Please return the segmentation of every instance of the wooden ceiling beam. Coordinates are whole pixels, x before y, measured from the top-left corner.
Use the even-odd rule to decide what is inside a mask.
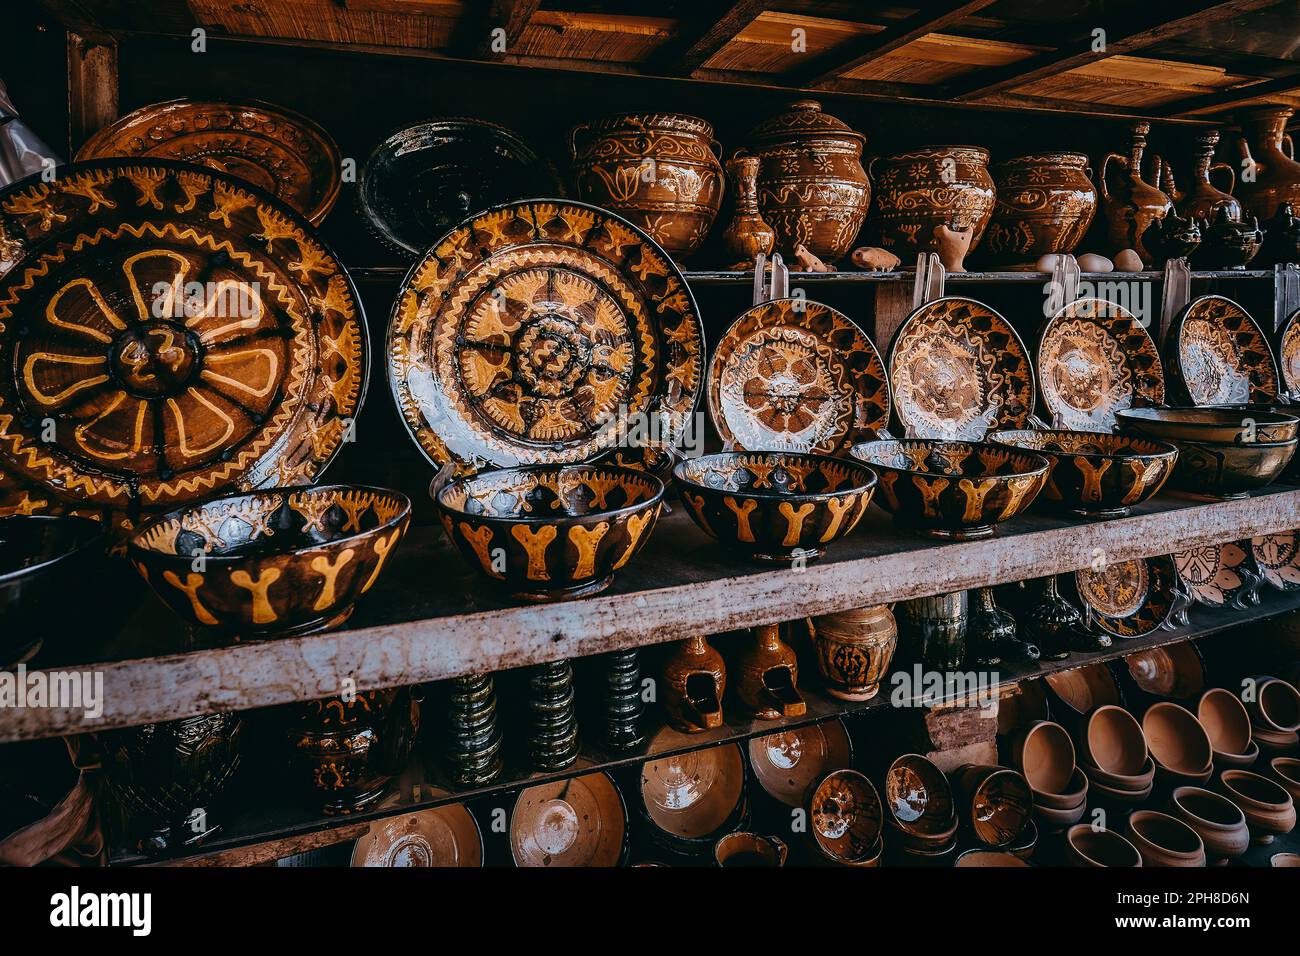
[[[1295,73],[1287,76],[1280,77],[1216,92],[1192,96],[1164,104],[1156,109],[1170,116],[1181,116],[1192,112],[1215,108],[1226,108],[1258,97],[1285,93],[1300,92],[1300,73]]]
[[[508,53],[518,41],[541,4],[541,0],[492,0],[482,35],[475,38],[474,48],[478,54],[488,57],[502,56]],[[499,29],[504,32],[500,38],[495,32]]]
[[[1104,31],[1104,48],[1095,50],[1094,27],[1058,49],[990,70],[978,71],[968,77],[956,79],[943,87],[946,98],[967,101],[1021,86],[1114,56],[1136,52],[1199,27],[1276,5],[1280,0],[1179,0],[1177,16],[1171,18],[1166,11],[1160,9],[1123,21],[1108,22],[1096,25]]]
[[[659,70],[680,76],[690,76],[763,13],[771,0],[728,0],[721,9],[716,9],[709,15],[685,22],[679,36],[665,44],[654,56],[654,64]]]

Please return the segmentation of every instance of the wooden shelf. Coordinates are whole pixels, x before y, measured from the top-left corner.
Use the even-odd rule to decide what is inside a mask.
[[[325,817],[287,792],[287,788],[257,785],[255,794],[241,801],[238,788],[229,796],[230,811],[221,831],[204,845],[166,859],[144,857],[133,852],[119,851],[113,856],[114,865],[160,864],[201,865],[253,865],[360,837],[371,820],[450,803],[501,795],[505,807],[519,788],[587,773],[636,766],[647,760],[797,728],[831,719],[888,710],[891,706],[914,707],[970,704],[960,693],[939,701],[909,697],[896,701],[889,676],[877,696],[866,702],[846,702],[830,696],[821,688],[815,666],[802,666],[800,688],[808,704],[807,714],[795,718],[764,721],[737,717],[731,701],[725,726],[702,734],[685,735],[663,725],[658,708],[649,708],[646,719],[651,725],[647,744],[635,753],[612,756],[586,745],[575,765],[558,773],[533,773],[508,761],[500,780],[490,786],[454,790],[437,767],[426,762],[419,750],[379,806],[345,817]],[[1212,635],[1300,609],[1300,592],[1281,593],[1268,588],[1258,605],[1245,609],[1192,607],[1188,624],[1132,640],[1116,640],[1111,650],[1095,653],[1075,653],[1065,660],[1005,666],[990,671],[989,692],[1003,691],[1017,684],[1050,674],[1160,646]]]
[[[559,604],[521,606],[496,601],[434,526],[416,527],[347,626],[331,633],[222,647],[206,647],[150,595],[118,636],[101,645],[94,669],[103,673],[103,715],[96,721],[71,708],[21,708],[10,711],[0,726],[0,742],[117,728],[211,712],[246,709],[337,695],[350,678],[360,690],[437,680],[665,642],[692,633],[712,634],[811,615],[1078,570],[1101,553],[1114,562],[1300,527],[1300,488],[1275,486],[1247,499],[1199,504],[1163,494],[1120,520],[1091,522],[1034,513],[1004,524],[996,536],[980,541],[939,543],[899,528],[874,507],[853,536],[836,544],[824,559],[803,569],[749,567],[706,537],[680,509],[660,522],[648,545],[603,594]]]

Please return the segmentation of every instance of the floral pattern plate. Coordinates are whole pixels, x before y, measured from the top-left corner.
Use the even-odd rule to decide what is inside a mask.
[[[709,414],[721,438],[736,450],[796,451],[835,455],[861,440],[873,439],[887,424],[890,410],[889,389],[881,357],[863,331],[845,315],[825,305],[801,299],[780,299],[756,305],[739,316],[718,344],[711,365],[707,389]]]
[[[1296,310],[1286,321],[1279,342],[1280,369],[1284,390],[1293,401],[1300,400],[1300,310]]]
[[[1288,591],[1300,589],[1300,531],[1293,530],[1253,538],[1250,543],[1251,555],[1264,582],[1279,590]]]
[[[704,382],[703,330],[692,295],[673,261],[646,234],[619,217],[596,207],[557,199],[509,203],[471,217],[437,242],[408,273],[394,304],[387,341],[388,378],[401,415],[413,439],[435,466],[454,464],[461,473],[492,467],[585,462],[606,455],[619,464],[659,466],[689,428]]]
[[[1161,405],[1164,400],[1164,375],[1157,348],[1147,331],[1128,310],[1102,299],[1085,298],[1066,304],[1044,327],[1037,349],[1037,374],[1043,400],[1057,429],[1109,432],[1116,426],[1115,412],[1134,405]]]
[[[980,441],[991,431],[1026,427],[1033,412],[1035,386],[1032,364],[1018,334],[1004,318],[984,304],[967,298],[943,297],[919,307],[904,322],[893,338],[888,361],[889,379],[897,416],[906,437]]]
[[[168,161],[100,160],[61,167],[51,183],[33,176],[0,192],[0,230],[25,253],[0,281],[0,514],[55,510],[97,511],[128,527],[141,512],[158,512],[223,492],[313,483],[346,441],[366,388],[368,339],[362,307],[346,271],[305,220],[275,199],[225,173]]]
[[[1076,592],[1084,609],[1085,617],[1091,625],[1113,636],[1126,639],[1144,636],[1153,633],[1177,618],[1185,601],[1177,586],[1177,575],[1173,561],[1168,555],[1106,564],[1099,568],[1076,571],[1073,576]]]
[[[1251,543],[1247,542],[1229,542],[1220,544],[1191,549],[1175,553],[1173,557],[1180,578],[1191,600],[1197,603],[1212,607],[1228,606],[1243,609],[1260,601],[1257,594],[1259,575],[1254,566]]]
[[[1208,295],[1192,300],[1180,314],[1168,339],[1171,348],[1170,363],[1174,375],[1194,406],[1250,403],[1269,404],[1277,401],[1279,393],[1278,368],[1265,335],[1253,318],[1238,303],[1219,295]]]

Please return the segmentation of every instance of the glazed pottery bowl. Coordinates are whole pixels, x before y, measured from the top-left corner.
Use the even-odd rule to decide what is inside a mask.
[[[993,868],[1032,867],[1030,863],[1008,852],[986,850],[977,848],[973,848],[962,852],[954,862],[954,866],[960,868]]]
[[[1208,859],[1220,862],[1243,855],[1250,845],[1250,836],[1245,816],[1237,805],[1224,796],[1196,786],[1182,786],[1174,789],[1170,803],[1170,812],[1198,833],[1202,840]]]
[[[1247,705],[1253,725],[1261,729],[1285,734],[1300,731],[1300,691],[1288,682],[1274,677],[1256,677],[1254,700]]]
[[[1279,477],[1295,455],[1298,441],[1294,439],[1287,442],[1234,445],[1215,445],[1185,442],[1179,443],[1180,454],[1168,484],[1169,489],[1207,497],[1224,499],[1245,497],[1251,492],[1267,486]]]
[[[1098,518],[1123,516],[1134,506],[1157,494],[1171,473],[1178,455],[1176,447],[1166,442],[1134,436],[1062,430],[1012,430],[991,433],[988,442],[1039,454],[1049,462],[1050,467],[1047,480],[1039,500],[1079,515]]]
[[[627,829],[626,809],[621,795],[608,773],[596,772],[565,780],[551,781],[521,790],[511,816],[509,833],[512,857],[516,865],[522,867],[609,867],[618,865],[625,853]]]
[[[1070,778],[1058,793],[1033,789],[1034,806],[1057,810],[1072,810],[1086,801],[1089,785],[1088,779],[1083,770],[1075,767]]]
[[[1083,760],[1094,767],[1116,777],[1141,778],[1149,756],[1148,743],[1143,728],[1130,713],[1117,705],[1102,705],[1089,715],[1080,740]]]
[[[878,793],[867,777],[851,769],[833,770],[819,782],[809,798],[809,822],[816,847],[827,860],[841,865],[872,866],[879,860],[883,828],[884,810]]]
[[[1214,688],[1203,692],[1197,706],[1197,717],[1209,737],[1216,761],[1222,755],[1230,758],[1246,756],[1251,750],[1251,724],[1248,712],[1236,694],[1223,688]]]
[[[1143,716],[1142,729],[1158,772],[1167,771],[1174,776],[1186,779],[1180,782],[1205,781],[1212,772],[1213,748],[1208,734],[1195,715],[1180,705],[1170,702],[1160,702],[1151,706]]]
[[[956,786],[959,796],[959,816],[976,840],[988,847],[1004,847],[1018,836],[1030,818],[1033,810],[1032,792],[1024,777],[1018,771],[996,766],[967,765],[958,769],[955,775]]]
[[[724,545],[758,562],[785,563],[819,558],[829,543],[850,533],[856,527],[871,500],[877,481],[871,469],[855,463],[817,455],[780,452],[740,452],[709,455],[681,462],[674,469],[674,479],[681,498],[695,523]]]
[[[527,467],[495,470],[449,482],[435,496],[446,534],[471,566],[516,598],[541,602],[600,592],[610,584],[616,571],[627,563],[648,541],[662,508],[664,484],[653,475],[625,468],[597,465]]]
[[[748,832],[738,831],[723,836],[714,845],[712,857],[716,866],[727,868],[783,867],[788,859],[788,846],[778,838]]]
[[[409,526],[411,502],[399,492],[354,485],[322,485],[225,496],[169,513],[138,531],[127,544],[130,561],[163,602],[190,624],[216,629],[242,639],[302,634],[339,625],[350,616],[358,599],[373,586]]]
[[[1038,839],[1038,828],[1035,822],[1031,819],[1017,836],[1012,839],[1002,850],[1024,860],[1030,860],[1037,849]]]
[[[1199,652],[1191,642],[1182,642],[1128,654],[1124,660],[1129,675],[1139,690],[1152,697],[1185,700],[1193,699],[1204,690],[1206,682],[1205,664]]]
[[[474,817],[464,804],[457,803],[428,809],[413,813],[376,820],[354,846],[351,861],[352,867],[396,867],[403,868],[442,867],[482,867],[484,851],[482,834]]]
[[[906,754],[895,759],[885,774],[884,791],[887,820],[897,830],[902,842],[915,846],[942,845],[950,842],[957,826],[952,790],[946,777],[934,764],[920,755]]]
[[[1106,829],[1096,830],[1089,824],[1076,824],[1067,831],[1066,840],[1067,858],[1074,867],[1142,867],[1142,859],[1137,849],[1124,837],[1115,831]]]
[[[759,784],[766,793],[781,803],[793,807],[803,806],[809,790],[830,772],[849,767],[852,761],[852,750],[848,733],[842,720],[832,719],[822,723],[750,739],[747,745],[750,765]]]
[[[1206,853],[1204,844],[1199,834],[1185,822],[1171,815],[1153,810],[1142,809],[1132,812],[1127,821],[1127,836],[1142,858],[1145,866],[1187,867],[1203,867],[1206,863]]]
[[[1296,809],[1291,796],[1281,785],[1261,775],[1245,770],[1232,769],[1223,771],[1219,778],[1220,791],[1243,811],[1255,843],[1271,843],[1275,836],[1289,833],[1296,825]]]
[[[0,618],[5,622],[0,634],[0,670],[32,655],[46,637],[66,633],[75,625],[68,613],[76,603],[59,599],[73,586],[80,588],[95,575],[96,565],[103,563],[106,539],[102,526],[91,519],[69,516],[16,515],[0,518]]]
[[[1293,801],[1300,800],[1300,759],[1287,757],[1277,757],[1270,760],[1269,765],[1275,780],[1292,797]]]
[[[880,500],[884,508],[900,520],[934,537],[966,540],[992,536],[996,525],[1023,513],[1043,487],[1049,467],[1046,458],[998,445],[922,439],[866,442],[851,447],[851,456],[870,465],[880,476]]]
[[[1075,775],[1075,750],[1069,735],[1061,725],[1048,721],[1041,721],[1014,735],[1010,742],[1012,765],[1021,771],[1032,789],[1049,794],[1066,794]]]
[[[654,843],[676,854],[699,855],[708,852],[719,836],[741,828],[748,814],[745,765],[741,749],[738,744],[726,744],[648,761],[642,765],[639,786],[642,811],[649,824],[649,837]]]
[[[1074,729],[1079,728],[1095,708],[1106,705],[1122,705],[1123,698],[1120,686],[1111,670],[1102,661],[1046,675],[1044,680],[1050,692],[1052,711],[1059,721]]]
[[[1177,444],[1183,442],[1218,444],[1244,444],[1288,442],[1300,435],[1300,416],[1283,412],[1274,412],[1247,406],[1218,406],[1208,407],[1187,406],[1158,408],[1150,407],[1124,409],[1115,413],[1121,431]]]

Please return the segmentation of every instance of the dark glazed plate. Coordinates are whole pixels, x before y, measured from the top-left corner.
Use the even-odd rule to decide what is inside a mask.
[[[1181,387],[1194,405],[1213,405],[1276,402],[1279,395],[1278,367],[1263,331],[1251,316],[1236,302],[1219,295],[1207,295],[1194,300],[1185,307],[1176,320],[1168,339],[1171,364]]]
[[[1300,401],[1300,309],[1289,317],[1284,325],[1279,341],[1280,372],[1284,390],[1292,401]]]
[[[360,212],[392,250],[412,256],[423,253],[442,236],[473,213],[497,205],[536,196],[563,196],[563,189],[553,169],[519,135],[497,124],[470,118],[444,118],[421,123],[394,133],[375,148],[360,173],[357,196]]]
[[[1106,633],[1122,638],[1133,638],[1148,635],[1158,630],[1185,607],[1185,600],[1178,592],[1175,565],[1169,556],[1107,563],[1097,571],[1090,568],[1074,572],[1074,585],[1088,621]]]

